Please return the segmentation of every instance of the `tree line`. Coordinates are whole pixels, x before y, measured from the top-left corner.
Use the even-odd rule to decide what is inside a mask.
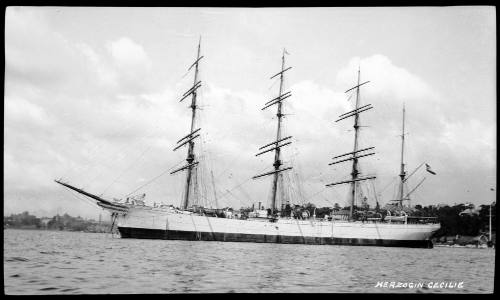
[[[36,217],[35,215],[30,215],[27,211],[17,214],[12,214],[9,216],[4,216],[4,228],[33,229],[63,230],[70,231],[99,232],[110,232],[111,227],[111,223],[106,221],[99,222],[94,220],[90,220],[84,219],[79,216],[75,217],[65,214],[61,216],[57,215],[49,219]]]

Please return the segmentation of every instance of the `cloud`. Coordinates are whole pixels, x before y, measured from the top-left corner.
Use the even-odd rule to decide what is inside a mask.
[[[117,40],[109,42],[106,47],[110,54],[113,59],[116,66],[125,70],[129,69],[131,71],[137,70],[139,68],[143,68],[147,69],[151,67],[151,62],[148,56],[142,46],[136,43],[129,38],[123,37]]]
[[[492,125],[488,126],[477,119],[471,119],[459,123],[457,122],[445,123],[443,129],[440,142],[454,162],[457,163],[463,159],[474,163],[472,164],[463,164],[468,168],[473,168],[489,166],[496,166],[496,128]],[[470,141],[465,143],[463,141]]]
[[[112,88],[116,88],[118,84],[118,73],[109,66],[103,62],[102,58],[95,52],[93,48],[86,44],[81,43],[74,46],[87,58],[90,68],[90,72],[97,74],[98,81],[97,83],[104,86],[108,86]]]
[[[9,75],[9,79],[14,79],[32,83],[48,85],[53,84],[58,84],[70,78],[78,55],[71,47],[69,43],[65,38],[51,30],[47,20],[43,12],[39,10],[29,9],[18,7],[10,7],[6,10],[5,47],[5,63],[6,71]]]
[[[22,98],[9,97],[5,99],[5,112],[6,120],[7,124],[11,124],[18,122],[22,122],[29,119],[31,125],[33,129],[50,126],[53,124],[46,114],[45,110],[41,107]]]
[[[177,84],[157,86],[159,79],[155,78],[154,61],[148,49],[129,36],[117,36],[100,44],[89,44],[68,39],[52,29],[42,13],[23,9],[8,9],[6,16],[6,41],[4,179],[6,208],[13,209],[24,207],[41,210],[62,207],[70,212],[94,214],[98,211],[55,184],[52,179],[61,178],[109,198],[122,197],[144,184],[149,203],[161,201],[178,205],[182,196],[185,174],[170,176],[168,171],[185,163],[186,147],[172,151],[178,140],[190,131],[190,98],[179,103],[179,96],[192,85],[192,72]],[[333,86],[325,86],[312,80],[302,80],[285,86],[293,95],[284,102],[283,136],[291,135],[293,143],[282,150],[284,163],[295,168],[285,174],[285,180],[293,184],[290,193],[297,202],[310,201],[321,205],[346,204],[347,187],[325,188],[325,184],[349,178],[350,164],[328,165],[333,156],[352,151],[353,147],[352,119],[335,122],[339,115],[354,108],[354,97],[343,92],[356,84],[358,66],[361,65],[361,81],[371,81],[361,88],[361,105],[371,103],[374,109],[361,114],[360,147],[376,146],[376,155],[361,161],[362,172],[378,175],[375,185],[384,202],[392,198],[391,192],[399,171],[401,122],[403,101],[406,107],[406,141],[405,160],[409,172],[424,161],[432,165],[439,175],[428,178],[414,198],[425,205],[439,202],[464,199],[463,187],[479,178],[493,178],[496,167],[495,127],[472,114],[466,118],[449,117],[450,108],[456,103],[436,91],[432,84],[393,62],[381,53],[367,57],[353,57],[337,72]],[[270,177],[252,180],[252,176],[272,170],[273,154],[267,153],[256,157],[260,147],[275,140],[276,130],[276,106],[261,110],[265,102],[277,96],[277,85],[268,90],[244,90],[207,78],[198,94],[197,127],[201,127],[201,139],[197,140],[196,148],[204,163],[199,175],[201,192],[213,199],[212,173],[221,205],[241,206],[269,200]],[[420,172],[414,178],[416,182],[426,174]],[[483,183],[479,182],[473,185],[479,189]]]
[[[112,61],[116,76],[119,77],[122,82],[120,86],[120,92],[126,90],[135,93],[148,90],[148,80],[150,76],[152,68],[152,63],[143,47],[139,44],[127,37],[121,37],[120,39],[108,42],[106,45],[106,49]]]
[[[177,112],[169,103],[173,95],[170,88],[160,92],[148,88],[150,77],[145,75],[151,68],[151,62],[144,48],[129,38],[124,37],[111,41],[100,52],[87,44],[71,42],[52,29],[41,11],[26,9],[8,8],[6,16],[6,56],[5,115],[4,182],[6,207],[20,207],[11,203],[23,203],[26,208],[39,209],[52,205],[57,208],[61,190],[52,180],[61,177],[72,180],[79,186],[85,185],[93,191],[102,190],[130,164],[130,157],[135,157],[144,152],[158,158],[156,147],[164,146],[161,120],[167,115],[172,123],[177,123]],[[91,213],[97,211],[84,205],[85,211]],[[152,147],[143,146],[145,141]]]
[[[437,92],[421,78],[400,67],[395,66],[388,58],[381,55],[374,55],[363,59],[353,58],[345,69],[339,71],[337,78],[337,86],[348,88],[355,82],[358,65],[361,65],[362,82],[369,79],[371,81],[361,89],[362,104],[371,103],[375,108],[361,115],[361,124],[369,127],[361,130],[367,146],[376,146],[376,160],[367,162],[367,167],[377,172],[382,186],[392,178],[399,169],[402,122],[402,104],[406,105],[405,136],[405,161],[408,174],[424,161],[441,171],[441,176],[428,178],[425,184],[419,190],[422,195],[413,195],[425,204],[431,204],[453,196],[457,202],[464,201],[463,189],[464,183],[463,178],[477,175],[489,178],[492,171],[496,169],[495,152],[495,127],[470,114],[466,118],[454,119],[452,107],[457,104]],[[417,181],[426,174],[421,172],[416,174],[412,180]],[[442,183],[446,182],[447,189],[439,188],[438,182]],[[384,199],[392,198],[388,192]],[[455,178],[458,172],[462,179]],[[456,193],[452,190],[461,191]]]

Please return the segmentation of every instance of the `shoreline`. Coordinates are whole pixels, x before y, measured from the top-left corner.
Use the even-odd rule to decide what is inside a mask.
[[[110,233],[108,229],[108,231],[88,231],[86,230],[82,231],[78,230],[60,229],[41,228],[25,227],[5,227],[2,229],[7,230],[24,230],[43,231],[51,231],[58,232],[62,231],[67,232],[73,232],[92,233]]]

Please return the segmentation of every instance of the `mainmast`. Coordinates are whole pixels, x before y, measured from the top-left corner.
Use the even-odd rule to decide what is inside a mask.
[[[197,107],[196,103],[197,97],[197,90],[201,85],[201,81],[198,81],[199,65],[199,61],[204,57],[200,55],[201,40],[201,36],[198,45],[197,57],[195,61],[188,69],[188,71],[194,67],[195,72],[193,86],[187,91],[183,95],[179,102],[181,102],[189,96],[191,95],[191,103],[190,107],[192,111],[190,133],[178,141],[177,142],[178,145],[172,150],[174,151],[185,145],[188,145],[188,152],[186,160],[188,164],[169,173],[173,174],[183,170],[187,170],[184,198],[181,204],[181,209],[187,209],[189,202],[189,195],[192,177],[192,173],[193,169],[199,162],[195,160],[194,147],[194,139],[200,136],[199,132],[201,128],[195,129],[196,111]]]
[[[291,169],[293,167],[288,167],[280,169],[281,164],[282,165],[280,148],[287,145],[291,144],[291,140],[285,143],[280,143],[291,138],[292,136],[282,138],[282,130],[281,126],[283,114],[282,111],[282,101],[292,95],[290,91],[283,93],[284,72],[291,69],[291,67],[285,68],[285,55],[286,51],[284,48],[282,58],[281,71],[269,78],[272,79],[279,75],[280,79],[279,95],[266,103],[262,110],[277,104],[277,114],[276,114],[278,123],[277,125],[276,140],[259,148],[259,150],[265,150],[255,155],[256,156],[275,150],[275,156],[273,165],[275,170],[273,171],[254,176],[253,179],[273,174],[271,206],[272,214],[277,210],[276,201],[278,178],[279,172]],[[273,146],[275,147],[268,148],[268,147]]]
[[[376,178],[376,176],[359,177],[360,174],[358,166],[358,159],[362,157],[369,156],[375,154],[375,152],[358,155],[362,152],[374,149],[374,147],[371,147],[362,149],[358,149],[359,121],[359,113],[366,111],[373,108],[370,103],[360,107],[359,99],[360,91],[360,87],[370,81],[360,83],[360,68],[358,68],[358,73],[357,84],[355,87],[348,89],[345,93],[349,92],[356,89],[356,96],[355,109],[349,112],[340,115],[338,120],[334,121],[337,122],[354,116],[354,151],[333,157],[335,159],[346,156],[352,155],[351,157],[329,163],[331,165],[351,160],[353,161],[352,165],[351,180],[344,181],[328,184],[325,186],[329,187],[341,184],[345,184],[349,183],[351,186],[350,198],[351,201],[349,217],[352,221],[354,205],[357,193],[357,189],[359,181],[367,180]]]

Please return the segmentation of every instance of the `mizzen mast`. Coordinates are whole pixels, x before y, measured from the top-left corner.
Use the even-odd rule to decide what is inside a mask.
[[[403,201],[408,201],[408,206],[410,206],[410,200],[411,200],[409,196],[421,185],[426,178],[425,177],[410,191],[405,194],[404,191],[404,186],[408,180],[416,171],[422,167],[426,163],[421,163],[418,167],[407,176],[407,174],[405,170],[404,155],[405,130],[405,106],[403,102],[402,132],[401,137],[401,155],[400,172],[399,176],[401,180],[398,188],[398,192],[397,199],[391,200],[389,201],[396,202],[396,207],[403,208]]]
[[[399,196],[400,194],[399,201],[399,206],[402,207],[403,205],[404,190],[405,176],[406,176],[404,160],[404,147],[405,127],[405,107],[403,103],[403,110],[402,129],[402,133],[401,137],[402,141],[401,148],[401,168],[399,176],[401,180],[399,188]]]
[[[285,54],[288,54],[285,49],[283,50],[281,71],[272,76],[270,79],[280,76],[280,80],[279,95],[265,103],[262,109],[263,110],[277,104],[277,114],[276,114],[278,123],[277,126],[276,140],[259,148],[259,150],[264,150],[254,155],[257,156],[275,150],[275,156],[273,165],[274,167],[274,171],[269,172],[254,176],[253,179],[259,178],[264,176],[273,175],[271,205],[272,215],[277,210],[276,203],[278,176],[280,172],[291,169],[293,167],[279,168],[282,164],[281,157],[281,147],[291,144],[291,141],[287,141],[293,136],[289,136],[282,138],[282,121],[283,115],[282,101],[291,96],[291,92],[290,91],[283,93],[283,89],[284,73],[292,68],[291,67],[285,68]]]
[[[374,152],[366,153],[364,152],[366,151],[374,149],[374,147],[370,147],[362,149],[358,149],[359,121],[359,113],[372,109],[373,107],[369,104],[360,107],[359,101],[360,87],[370,81],[360,83],[360,70],[358,67],[358,74],[357,85],[344,92],[347,93],[355,89],[356,89],[356,98],[355,109],[346,113],[340,115],[338,120],[334,121],[337,122],[346,119],[350,117],[354,117],[354,148],[352,152],[347,153],[333,157],[333,159],[336,159],[347,156],[349,157],[329,163],[329,165],[332,165],[352,160],[353,161],[352,165],[351,180],[342,181],[328,184],[325,186],[329,187],[341,184],[351,184],[351,201],[349,218],[353,219],[353,209],[357,193],[357,189],[359,181],[362,181],[376,178],[376,176],[371,176],[359,177],[360,173],[357,159],[375,154]]]
[[[181,102],[185,99],[191,96],[191,103],[190,107],[192,111],[190,133],[177,141],[177,146],[172,150],[174,151],[188,144],[187,164],[186,165],[171,172],[170,174],[173,174],[183,170],[187,170],[184,198],[181,204],[181,209],[187,209],[189,202],[189,194],[191,185],[193,168],[199,163],[195,158],[194,149],[194,140],[201,135],[198,133],[201,128],[195,129],[195,125],[197,104],[197,91],[201,86],[201,81],[198,81],[199,63],[203,56],[200,56],[201,36],[198,45],[197,57],[195,61],[188,69],[189,72],[194,66],[194,79],[193,86],[185,92],[179,102]]]

